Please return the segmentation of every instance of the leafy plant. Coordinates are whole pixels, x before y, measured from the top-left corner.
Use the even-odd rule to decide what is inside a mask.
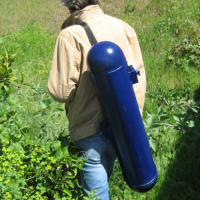
[[[200,117],[199,119],[200,112],[199,114],[200,109],[193,100],[188,101],[190,102],[183,100],[179,100],[181,101],[177,103],[179,104],[175,104],[170,108],[172,109],[176,109],[176,113],[178,113],[179,114],[174,114],[173,117],[176,122],[176,124],[174,127],[180,130],[181,130],[182,133],[186,133],[190,135],[192,137],[198,139],[200,136],[199,132],[200,126]]]
[[[145,129],[146,129],[147,134],[149,142],[150,147],[155,151],[156,151],[157,141],[159,137],[160,136],[155,134],[165,130],[165,127],[163,126],[167,125],[166,121],[170,119],[166,112],[164,112],[161,106],[160,106],[156,114],[150,113],[147,112],[147,118],[143,121]]]
[[[77,199],[84,196],[83,192],[79,184],[78,177],[78,169],[82,169],[82,159],[77,156],[79,151],[77,148],[69,138],[70,137],[65,138],[65,146],[62,146],[59,140],[43,144],[29,136],[22,142],[14,142],[10,141],[8,135],[5,138],[5,133],[1,135],[2,140],[0,167],[0,194],[3,199],[73,199]]]
[[[183,70],[186,62],[187,66],[195,67],[199,68],[200,62],[200,34],[199,36],[198,32],[195,32],[190,35],[188,35],[182,40],[172,47],[169,51],[167,57],[167,62],[168,64],[173,63],[173,64]]]
[[[11,81],[15,81],[16,79],[16,78],[13,72],[11,67],[13,62],[14,62],[14,60],[16,56],[16,54],[12,54],[12,55],[9,54],[7,49],[5,45],[4,47],[5,55],[1,54],[0,55],[0,88],[3,89],[7,90],[8,89],[8,85],[9,85]]]

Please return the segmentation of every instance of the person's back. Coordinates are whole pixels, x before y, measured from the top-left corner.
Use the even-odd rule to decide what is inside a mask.
[[[69,101],[65,101],[68,112],[69,130],[72,139],[77,140],[93,135],[99,127],[99,123],[105,119],[102,112],[92,83],[90,79],[87,64],[87,55],[91,45],[86,34],[84,29],[79,25],[74,25],[75,24],[80,24],[85,21],[89,26],[94,34],[98,42],[105,41],[110,41],[116,43],[123,51],[129,65],[133,65],[135,69],[139,69],[141,74],[139,78],[139,83],[134,86],[136,95],[141,113],[143,108],[145,92],[146,81],[144,68],[139,46],[135,32],[129,25],[122,21],[104,14],[98,5],[92,5],[78,11],[67,20],[67,24],[73,25],[68,27],[64,28],[59,37],[64,37],[71,45],[74,53],[70,52],[72,57],[76,60],[76,66],[73,70],[72,74],[73,82],[77,82],[76,91],[72,90]],[[52,87],[49,85],[49,90],[55,96],[56,92],[52,91]],[[55,62],[57,62],[58,56],[55,52],[54,54]],[[57,45],[61,45],[64,41],[60,39]],[[64,57],[68,57],[65,55],[60,55],[63,61]]]
[[[48,89],[53,98],[57,101],[65,103],[66,107],[67,115],[69,122],[69,132],[71,137],[76,143],[76,145],[85,150],[83,157],[88,156],[88,162],[84,162],[84,167],[81,172],[81,181],[85,192],[87,193],[92,190],[96,189],[99,200],[105,200],[109,199],[108,188],[107,182],[112,172],[115,157],[115,153],[111,143],[110,139],[106,139],[102,136],[98,135],[98,131],[100,127],[100,123],[105,120],[92,82],[89,75],[87,63],[87,56],[91,46],[87,35],[84,29],[80,24],[84,22],[88,24],[97,40],[97,42],[110,41],[117,44],[123,51],[129,65],[133,65],[134,69],[139,69],[141,74],[139,78],[139,83],[135,84],[134,88],[140,111],[142,113],[144,103],[146,87],[146,79],[145,72],[139,45],[135,32],[129,25],[122,21],[104,14],[98,5],[89,5],[75,12],[72,12],[71,16],[65,21],[62,27],[63,28],[57,40],[55,47],[48,83]],[[89,2],[85,0],[76,0],[79,2]],[[94,2],[99,0],[90,0]],[[70,0],[65,1],[70,2]]]

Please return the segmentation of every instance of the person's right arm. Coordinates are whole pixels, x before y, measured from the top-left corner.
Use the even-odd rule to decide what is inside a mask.
[[[55,101],[65,103],[68,101],[72,100],[76,91],[76,89],[78,82],[80,73],[78,62],[78,57],[80,53],[75,47],[74,42],[70,35],[65,33],[61,33],[57,39],[54,51],[53,57],[49,74],[48,83],[48,88],[49,92]]]

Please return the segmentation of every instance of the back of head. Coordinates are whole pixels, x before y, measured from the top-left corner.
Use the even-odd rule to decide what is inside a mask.
[[[70,12],[74,12],[82,9],[86,7],[86,6],[93,5],[98,5],[96,4],[100,5],[101,3],[101,1],[99,0],[62,0],[62,4],[63,4],[69,8]]]

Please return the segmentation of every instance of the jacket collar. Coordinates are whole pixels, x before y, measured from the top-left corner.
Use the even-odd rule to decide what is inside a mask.
[[[100,8],[99,5],[92,5],[88,6],[81,10],[74,12],[66,19],[62,25],[61,29],[62,28],[63,29],[75,24],[79,24],[85,21],[87,21],[88,18],[94,18],[98,16],[103,14],[103,12]]]

